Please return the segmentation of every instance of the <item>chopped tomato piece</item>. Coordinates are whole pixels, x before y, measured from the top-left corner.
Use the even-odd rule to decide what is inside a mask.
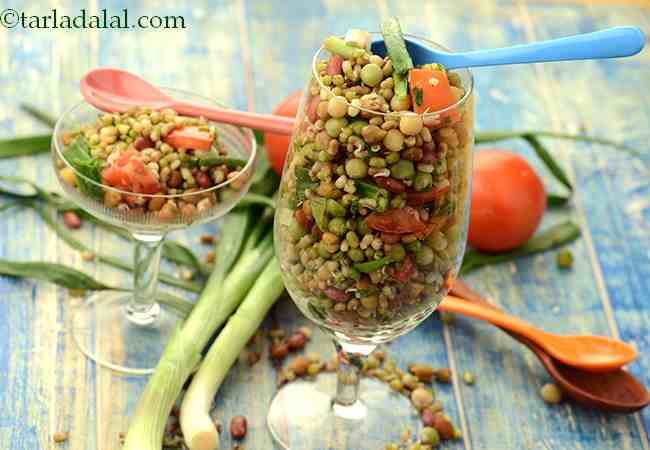
[[[351,295],[343,290],[331,286],[324,288],[324,292],[327,297],[337,302],[342,302],[346,301],[350,299]]]
[[[442,70],[422,69],[411,69],[409,72],[409,83],[413,107],[416,113],[434,112],[446,108],[454,103],[454,99],[446,73]]]
[[[421,220],[417,211],[413,208],[409,207],[399,208],[390,209],[382,213],[374,212],[366,217],[365,222],[371,229],[387,233],[398,234],[421,233],[426,231],[426,224]]]
[[[119,189],[135,193],[153,194],[159,192],[160,186],[154,175],[149,168],[145,166],[137,151],[133,149],[128,149],[108,167],[103,170],[102,177],[104,183]]]
[[[392,277],[401,283],[405,283],[409,281],[416,273],[416,269],[411,257],[408,253],[402,263],[400,267],[393,269],[392,273]]]
[[[401,238],[402,237],[398,234],[397,234],[382,232],[381,237],[382,241],[387,244],[395,244],[400,242]]]
[[[423,239],[434,231],[441,229],[444,225],[448,223],[449,216],[434,216],[426,223],[425,228],[422,232],[418,233],[418,238]]]
[[[445,286],[448,292],[449,291],[450,291],[454,285],[454,275],[452,270],[450,269],[447,273],[445,279]]]
[[[393,178],[385,177],[375,177],[375,182],[381,187],[393,193],[399,194],[404,192],[406,188],[404,184],[400,181]]]
[[[214,140],[214,136],[210,131],[202,130],[197,126],[184,126],[173,130],[163,139],[166,143],[175,148],[182,148],[200,150],[209,150],[211,147]]]
[[[433,188],[427,191],[419,192],[407,192],[407,204],[413,206],[417,206],[432,202],[440,195],[445,192],[449,191],[449,185],[439,188]]]

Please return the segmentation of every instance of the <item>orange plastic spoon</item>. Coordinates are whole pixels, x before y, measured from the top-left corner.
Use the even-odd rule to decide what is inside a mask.
[[[617,369],[634,360],[637,356],[636,350],[629,344],[603,336],[583,335],[563,336],[550,333],[541,330],[524,321],[488,307],[469,303],[454,296],[446,296],[438,308],[443,311],[456,313],[488,321],[493,324],[524,336],[538,345],[558,360],[570,365],[592,371],[607,371]]]
[[[166,108],[174,109],[178,114],[198,117],[201,116],[216,122],[226,123],[268,132],[291,135],[295,120],[292,118],[241,111],[182,101],[172,98],[155,86],[138,76],[125,70],[114,68],[98,68],[87,72],[80,81],[80,90],[83,96],[88,102],[102,111],[113,112],[125,112],[133,107],[140,106],[148,107],[155,110]]]

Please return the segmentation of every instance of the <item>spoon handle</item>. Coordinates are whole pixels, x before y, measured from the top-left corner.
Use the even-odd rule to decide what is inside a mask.
[[[532,341],[536,342],[542,346],[544,346],[542,339],[545,333],[527,322],[515,317],[510,316],[495,308],[467,302],[454,296],[448,295],[443,300],[437,308],[444,311],[457,313],[487,321],[492,323],[507,330],[513,331],[528,338]]]
[[[558,61],[609,58],[631,56],[641,51],[645,44],[645,36],[639,28],[630,26],[622,26],[599,31],[539,42],[502,48],[456,53],[441,52],[438,62],[442,64],[449,69],[458,68]]]
[[[170,107],[182,115],[197,116],[202,116],[212,121],[229,124],[262,131],[290,136],[292,134],[295,122],[294,118],[285,117],[268,114],[264,114],[213,107],[196,103],[186,102],[174,102]]]

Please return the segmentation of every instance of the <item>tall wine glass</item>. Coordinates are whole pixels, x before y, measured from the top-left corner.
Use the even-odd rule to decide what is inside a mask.
[[[275,220],[275,243],[287,290],[302,313],[332,336],[339,359],[336,381],[293,382],[279,390],[271,405],[267,421],[273,436],[283,448],[329,448],[335,443],[342,448],[381,448],[399,435],[404,416],[412,415],[413,408],[403,396],[390,393],[388,387],[369,382],[359,399],[360,364],[379,345],[408,332],[430,315],[448,292],[463,257],[467,230],[474,122],[473,79],[469,70],[449,72],[454,102],[446,108],[417,115],[407,103],[392,100],[394,82],[387,59],[369,55],[360,60],[337,61],[322,48],[314,55],[283,174]],[[382,69],[381,79],[369,79],[369,85],[356,81],[365,64],[373,63]],[[443,48],[421,37],[409,36],[424,46]],[[336,393],[327,392],[336,385]]]
[[[87,124],[92,124],[101,116],[106,125],[127,133],[132,132],[117,125],[114,119],[82,101],[66,111],[57,122],[52,143],[52,157],[57,177],[67,196],[84,210],[99,219],[127,230],[135,243],[133,266],[133,292],[94,294],[75,311],[72,326],[74,340],[84,354],[99,364],[124,373],[143,374],[152,372],[169,337],[180,317],[175,310],[156,301],[159,268],[164,239],[168,232],[213,220],[226,214],[247,192],[256,163],[256,142],[251,130],[218,123],[203,124],[203,128],[212,127],[219,146],[213,153],[228,160],[224,165],[212,165],[193,158],[192,151],[184,149],[178,154],[165,147],[150,141],[140,145],[153,147],[148,149],[133,142],[123,152],[139,153],[138,160],[148,155],[144,163],[155,169],[160,193],[147,194],[134,192],[106,184],[105,167],[111,165],[110,157],[104,164],[101,181],[90,177],[87,167],[66,157],[76,135],[88,133]],[[170,95],[192,101],[217,104],[207,98],[174,89],[165,89]],[[142,122],[156,134],[156,121],[162,113],[151,119],[130,121],[133,130],[141,130]],[[162,134],[168,134],[175,118],[168,110],[169,127]],[[140,179],[138,192],[146,192],[144,188],[149,179]],[[202,162],[190,167],[188,160]],[[96,129],[102,139],[100,124]],[[141,133],[132,135],[136,141]],[[91,151],[103,151],[98,146]]]

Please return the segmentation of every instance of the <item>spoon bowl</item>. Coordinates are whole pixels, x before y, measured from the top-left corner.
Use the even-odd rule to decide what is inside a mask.
[[[638,411],[650,404],[650,393],[640,381],[623,369],[606,372],[593,372],[563,364],[552,357],[543,349],[520,334],[503,329],[509,335],[527,347],[533,352],[556,383],[571,399],[585,406],[608,412],[628,414]],[[478,293],[474,291],[461,280],[457,278],[451,291],[452,294],[466,301],[498,310],[498,308],[490,303]]]

